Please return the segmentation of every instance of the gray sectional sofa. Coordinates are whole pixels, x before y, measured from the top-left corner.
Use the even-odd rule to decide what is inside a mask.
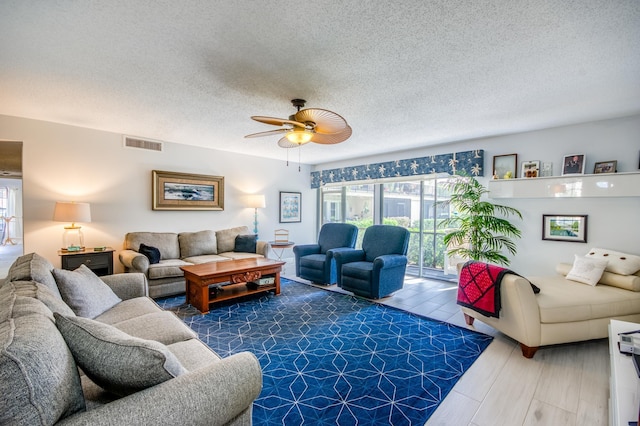
[[[217,231],[207,230],[196,232],[173,233],[151,232],[132,232],[125,235],[124,250],[119,253],[119,258],[124,267],[126,272],[139,272],[145,274],[148,280],[150,297],[154,298],[182,293],[186,292],[184,274],[179,267],[194,264],[260,257],[268,257],[269,245],[266,241],[257,241],[255,252],[236,251],[236,237],[250,235],[248,227],[242,226]],[[149,258],[139,252],[141,243],[156,248],[160,251],[160,261],[154,264],[150,263]]]
[[[262,375],[259,363],[254,354],[243,352],[222,359],[196,337],[195,333],[171,312],[163,311],[148,295],[144,274],[118,274],[99,278],[83,265],[75,271],[56,270],[45,258],[33,253],[21,257],[11,266],[7,278],[0,282],[0,424],[23,425],[119,425],[149,424],[158,425],[251,425],[252,403],[261,391]]]

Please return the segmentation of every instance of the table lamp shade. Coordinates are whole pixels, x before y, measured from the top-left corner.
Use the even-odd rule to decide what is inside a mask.
[[[247,198],[247,207],[252,208],[265,208],[266,206],[266,202],[265,195],[257,194],[253,195],[249,195]]]
[[[84,248],[84,236],[81,230],[81,227],[76,225],[76,222],[88,223],[91,222],[90,203],[62,202],[56,202],[53,220],[60,222],[70,222],[71,226],[65,226],[65,230],[63,234],[63,249],[67,250],[72,249],[78,250]]]

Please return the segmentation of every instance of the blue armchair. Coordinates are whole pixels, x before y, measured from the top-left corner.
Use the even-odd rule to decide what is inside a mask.
[[[334,253],[334,257],[338,273],[338,286],[357,295],[375,299],[384,297],[402,288],[407,264],[407,253],[410,236],[409,230],[401,227],[386,225],[374,225],[365,230],[361,249],[346,250]]]
[[[334,252],[344,249],[353,249],[355,246],[358,230],[355,225],[340,223],[327,223],[322,226],[319,235],[317,244],[296,245],[293,249],[295,259],[296,275],[301,278],[309,280],[315,283],[326,284],[332,284],[337,282],[337,272],[333,258]]]

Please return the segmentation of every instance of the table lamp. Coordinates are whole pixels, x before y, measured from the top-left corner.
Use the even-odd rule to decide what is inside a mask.
[[[65,226],[63,236],[63,250],[70,251],[79,251],[84,250],[84,237],[80,226],[76,225],[76,222],[82,222],[87,223],[91,222],[90,203],[62,202],[57,201],[55,207],[53,220],[60,222],[71,222],[71,226]]]
[[[266,204],[265,195],[261,194],[255,194],[247,196],[247,201],[246,206],[250,208],[254,208],[254,228],[253,232],[257,235],[258,233],[258,229],[257,208],[265,208]]]

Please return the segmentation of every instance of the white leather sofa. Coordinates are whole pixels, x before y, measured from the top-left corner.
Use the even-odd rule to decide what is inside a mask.
[[[506,274],[502,280],[500,289],[501,307],[499,318],[487,317],[467,307],[461,307],[467,325],[473,325],[474,319],[478,319],[496,329],[520,343],[523,355],[528,358],[532,358],[540,346],[582,341],[607,337],[609,320],[614,319],[632,322],[640,322],[640,270],[632,275],[623,275],[605,271],[595,286],[578,282],[565,278],[572,268],[571,264],[561,263],[555,268],[559,275],[553,276],[524,278],[513,274]],[[534,294],[530,282],[540,288],[540,294]]]

